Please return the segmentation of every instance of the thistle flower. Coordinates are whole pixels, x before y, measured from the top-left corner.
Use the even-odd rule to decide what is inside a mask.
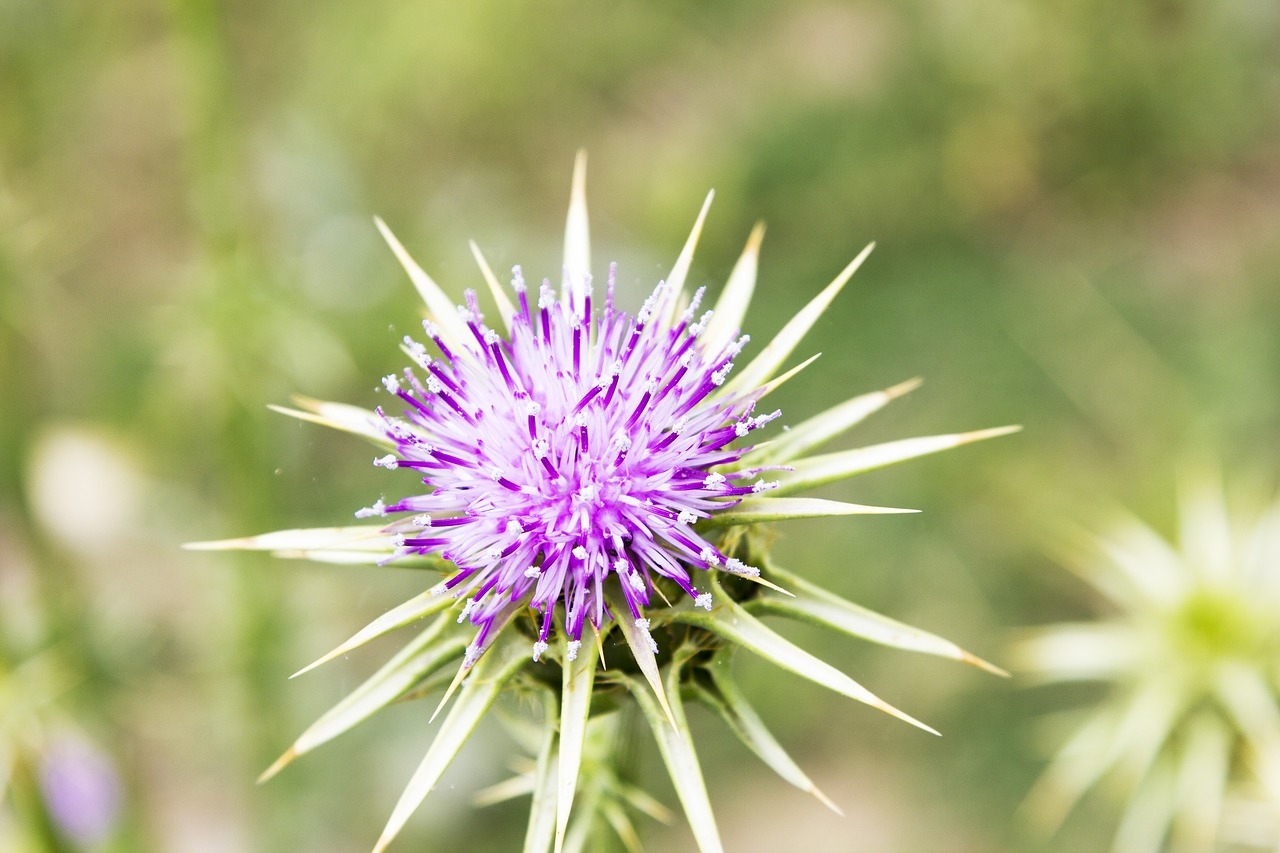
[[[1122,817],[1111,849],[1119,853],[1162,850],[1209,851],[1240,844],[1274,849],[1280,824],[1280,576],[1280,501],[1254,518],[1231,517],[1221,489],[1206,482],[1181,491],[1179,543],[1171,544],[1142,522],[1126,517],[1106,536],[1081,535],[1065,563],[1101,595],[1111,613],[1095,622],[1056,625],[1032,631],[1018,649],[1019,664],[1046,684],[1094,682],[1108,686],[1107,695],[1057,753],[1027,799],[1026,812],[1046,830],[1053,832],[1083,795],[1107,778],[1122,801]],[[1261,832],[1239,825],[1230,807],[1252,803],[1266,813]],[[1248,821],[1257,825],[1257,807]]]
[[[525,850],[562,849],[579,780],[607,762],[583,760],[589,720],[633,699],[653,731],[701,850],[721,848],[680,699],[691,694],[719,712],[743,741],[788,781],[830,803],[783,751],[733,684],[727,664],[739,646],[806,678],[932,731],[764,625],[757,616],[777,613],[885,644],[992,667],[945,640],[858,607],[773,565],[761,544],[760,524],[795,518],[909,511],[792,495],[873,468],[1009,432],[1012,428],[919,438],[816,456],[805,455],[919,384],[916,380],[854,398],[764,443],[754,437],[781,414],[760,406],[763,398],[814,360],[776,375],[793,350],[866,258],[870,245],[741,369],[733,370],[749,339],[737,333],[754,287],[762,227],[757,225],[713,310],[702,311],[703,289],[687,294],[685,284],[710,194],[674,267],[633,316],[616,305],[613,268],[600,296],[590,276],[584,157],[579,156],[573,179],[561,286],[531,289],[516,266],[508,295],[473,242],[472,249],[496,307],[497,322],[487,326],[474,291],[458,309],[379,220],[377,225],[426,302],[425,341],[405,337],[402,348],[415,366],[382,381],[393,402],[370,410],[306,399],[286,414],[361,435],[385,449],[373,464],[390,470],[409,469],[425,488],[388,503],[379,500],[355,515],[380,520],[369,526],[289,531],[195,547],[260,549],[333,562],[430,567],[445,573],[445,580],[373,622],[312,667],[397,628],[437,613],[436,621],[354,693],[311,726],[264,777],[395,700],[446,688],[436,714],[454,700],[426,757],[397,805],[376,849],[383,849],[429,792],[490,705],[506,690],[541,697],[543,740],[527,786],[534,798]],[[616,802],[590,810],[625,837]],[[616,630],[629,655],[604,641]],[[618,789],[611,784],[582,784],[590,791]]]

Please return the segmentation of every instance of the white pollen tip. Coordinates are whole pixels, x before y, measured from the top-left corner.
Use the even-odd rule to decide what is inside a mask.
[[[463,664],[463,668],[469,668],[475,664],[481,656],[483,651],[477,644],[472,644],[467,647],[464,657]]]
[[[704,482],[704,486],[709,489],[715,489],[722,488],[726,482],[726,478],[723,474],[717,473],[711,473],[706,478]]]
[[[639,572],[632,572],[626,575],[627,582],[636,592],[643,593],[646,589],[644,581]]]
[[[382,384],[387,391],[394,394],[400,390],[399,379],[396,374],[389,374],[382,378]]]
[[[485,344],[491,346],[497,344],[501,338],[496,331],[490,329],[485,332],[483,337]]]
[[[545,641],[535,641],[532,646],[532,659],[534,662],[538,662],[542,654],[546,652],[549,646]]]
[[[690,510],[684,510],[679,513],[677,520],[681,523],[687,525],[692,525],[698,520],[698,516]]]
[[[704,609],[705,610],[710,611],[712,607],[712,594],[709,592],[698,595],[695,599],[695,605]]]
[[[573,556],[579,560],[586,560],[588,556],[588,551],[582,546],[580,545],[575,547],[572,551]]]
[[[385,506],[382,500],[378,500],[371,506],[357,510],[354,514],[356,518],[378,517],[386,515],[386,511]]]
[[[575,660],[582,645],[581,641],[576,640],[568,642],[567,646],[567,656],[569,661],[571,662]]]
[[[428,514],[418,514],[411,519],[412,523],[420,527],[427,528],[432,526],[432,517]]]
[[[528,401],[525,406],[525,414],[528,416],[536,416],[541,412],[542,408],[538,402],[534,401]]]
[[[655,654],[659,653],[659,648],[656,642],[653,638],[650,632],[650,620],[646,618],[636,618],[635,625],[643,635],[647,641],[651,651]]]
[[[523,573],[524,577],[532,579],[533,578],[537,578],[541,572],[540,568],[536,566],[529,566]]]
[[[384,456],[374,459],[373,464],[376,466],[383,467],[389,469],[395,469],[398,465],[398,458],[390,453]]]

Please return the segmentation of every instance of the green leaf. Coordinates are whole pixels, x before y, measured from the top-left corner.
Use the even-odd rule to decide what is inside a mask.
[[[376,226],[406,272],[425,303],[429,317],[439,327],[441,337],[449,344],[459,348],[474,349],[474,344],[468,328],[458,315],[457,306],[412,258],[380,217],[375,217]]]
[[[291,678],[295,678],[337,657],[347,653],[375,639],[427,616],[448,608],[457,601],[449,596],[443,582],[386,612],[329,653],[295,673]]]
[[[473,668],[473,675],[462,688],[456,701],[445,718],[427,753],[406,787],[374,848],[374,853],[382,853],[433,788],[506,684],[528,661],[524,642],[514,640],[488,652]]]
[[[544,694],[544,711],[546,722],[533,779],[533,794],[528,825],[524,842],[523,853],[546,853],[552,846],[556,829],[557,810],[558,748],[559,733],[556,700],[548,689]]]
[[[752,297],[757,276],[759,251],[765,230],[764,222],[759,222],[754,226],[743,251],[730,274],[725,286],[713,309],[714,313],[703,334],[704,350],[713,353],[718,352],[739,334]]]
[[[631,620],[630,610],[621,594],[611,589],[608,598],[609,604],[614,613],[614,622],[619,628],[641,672],[653,690],[656,697],[674,726],[674,721],[664,691],[650,635]]]
[[[639,837],[630,819],[621,803],[612,799],[605,799],[599,806],[600,811],[605,820],[613,829],[629,853],[642,853],[643,848]]]
[[[614,675],[632,692],[657,742],[661,754],[701,853],[723,853],[723,848],[690,732],[679,695],[681,666],[674,661],[667,672],[667,691],[675,723],[674,727],[657,702],[651,689],[634,678],[622,675]]]
[[[708,668],[714,684],[714,689],[699,687],[699,698],[722,717],[730,729],[747,747],[788,783],[811,794],[835,813],[843,815],[842,811],[811,781],[777,741],[739,690],[730,673],[729,655],[721,654]]]
[[[830,628],[839,632],[883,645],[961,661],[999,675],[1008,676],[1007,672],[973,655],[950,641],[929,632],[919,629],[850,602],[790,572],[771,566],[766,572],[780,582],[792,593],[791,597],[762,596],[751,603],[749,611],[760,610]]]
[[[798,344],[869,254],[875,244],[870,244],[821,292],[793,317],[764,349],[732,380],[722,390],[723,395],[749,391],[767,382],[777,369]]]
[[[891,402],[917,388],[923,380],[915,378],[883,390],[856,396],[793,427],[777,438],[744,457],[752,465],[778,464],[789,461],[837,437]]]
[[[374,674],[322,716],[299,736],[290,748],[259,777],[260,783],[272,777],[296,758],[347,731],[404,695],[424,678],[439,669],[450,660],[461,655],[467,646],[467,639],[460,635],[445,637],[441,636],[451,620],[446,613],[395,655]]]
[[[558,779],[556,800],[557,808],[555,847],[557,853],[562,850],[580,770],[596,667],[596,648],[581,647],[571,661],[567,640],[562,653],[562,697],[560,711],[560,729]]]
[[[970,443],[1019,431],[1020,426],[1007,426],[965,433],[912,438],[802,459],[795,462],[791,471],[779,473],[780,487],[771,493],[779,495],[789,494],[850,477],[857,474]]]
[[[770,492],[763,496],[747,499],[732,508],[715,512],[706,523],[713,525],[740,525],[787,520],[791,519],[864,514],[897,514],[918,512],[918,510],[869,506],[816,498],[772,498]]]
[[[871,706],[936,735],[937,731],[892,706],[834,667],[795,645],[757,620],[725,594],[713,577],[711,585],[718,606],[711,612],[693,609],[673,612],[669,619],[706,629],[789,671],[855,700]]]

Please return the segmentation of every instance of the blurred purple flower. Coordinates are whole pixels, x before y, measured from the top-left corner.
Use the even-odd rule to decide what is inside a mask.
[[[54,741],[44,753],[40,767],[40,784],[46,805],[55,824],[66,837],[81,847],[91,848],[105,840],[114,826],[120,811],[122,796],[119,775],[108,757],[93,745],[78,737],[61,737]]]

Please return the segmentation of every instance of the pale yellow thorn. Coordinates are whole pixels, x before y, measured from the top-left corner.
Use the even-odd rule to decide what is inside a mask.
[[[1011,673],[996,665],[991,663],[968,652],[961,650],[960,661],[998,676],[1006,678],[1011,678]]]
[[[509,332],[511,328],[511,321],[515,314],[515,307],[507,295],[475,241],[471,239],[469,246],[480,270],[488,286],[504,325]]]
[[[374,221],[381,234],[410,278],[426,305],[430,319],[440,328],[440,333],[448,343],[461,347],[468,346],[469,331],[458,315],[456,305],[412,258],[381,218],[375,216]]]
[[[714,197],[714,190],[710,190],[706,197],[689,235],[671,271],[666,279],[667,286],[664,297],[663,319],[666,325],[671,325],[676,314],[680,308],[681,296],[706,217]]]
[[[810,785],[809,792],[825,806],[840,817],[845,817],[844,811],[837,805],[822,791],[815,785]]]
[[[762,221],[755,224],[742,253],[731,272],[723,290],[714,307],[714,313],[704,333],[706,351],[716,352],[731,341],[740,331],[753,294],[758,271],[759,253],[766,225]]]
[[[585,306],[585,283],[590,275],[590,247],[588,213],[586,195],[586,177],[587,155],[584,149],[577,151],[572,178],[570,203],[566,220],[563,266],[562,293],[575,313],[581,313]]]
[[[755,395],[757,401],[763,398],[792,378],[819,358],[822,353],[817,353],[812,356],[780,376],[775,378],[759,388]]]
[[[724,393],[728,394],[759,386],[765,383],[829,306],[836,296],[862,264],[874,248],[876,243],[870,243],[816,296],[799,311],[778,333],[753,360],[724,387]]]
[[[796,598],[795,594],[760,576],[746,575],[736,575],[742,579],[759,584],[789,597]]]
[[[272,778],[299,756],[292,746],[256,778],[256,784],[263,784]]]
[[[440,701],[437,707],[429,719],[429,723],[433,722],[448,702],[471,668],[464,660],[453,680]]]
[[[890,400],[896,399],[903,396],[920,387],[924,381],[922,377],[915,377],[884,389],[882,393]]]

